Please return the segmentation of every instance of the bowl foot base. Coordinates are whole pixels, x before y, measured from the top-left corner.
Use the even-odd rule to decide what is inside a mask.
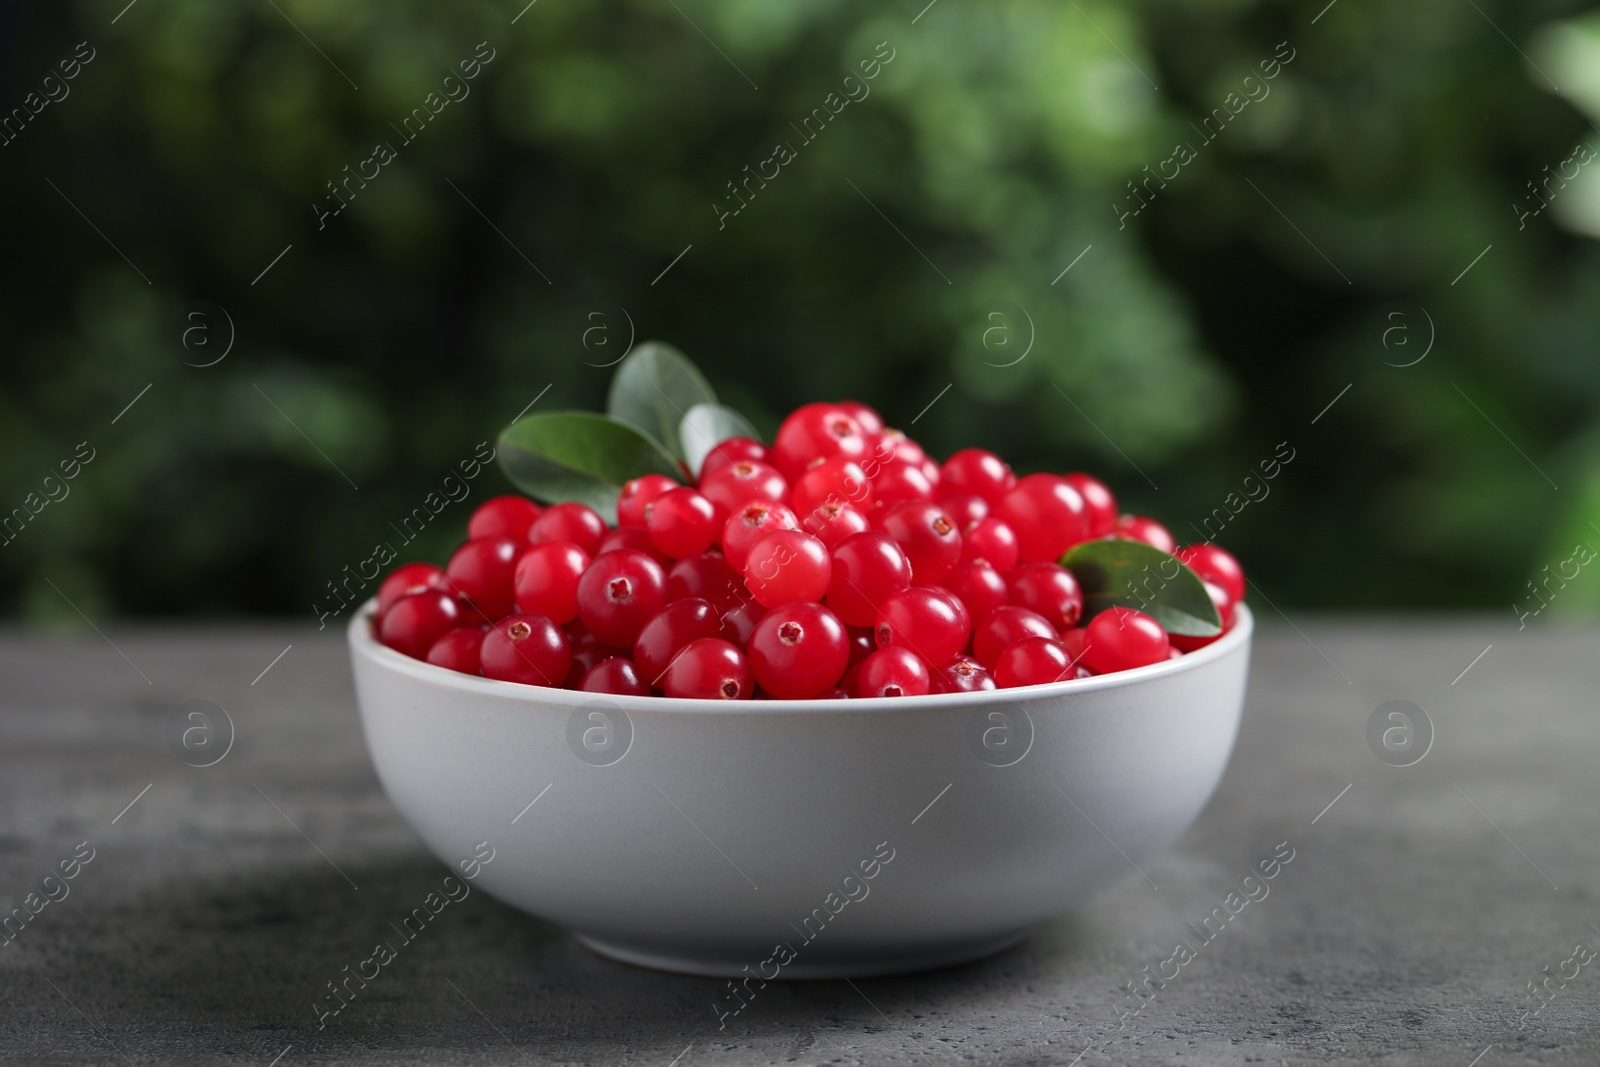
[[[884,976],[922,971],[972,962],[1009,949],[1024,940],[1027,930],[1018,930],[982,940],[935,946],[922,950],[864,955],[855,959],[807,961],[803,954],[783,967],[775,980],[819,980]],[[574,932],[573,936],[581,945],[600,956],[642,968],[706,977],[727,978],[746,977],[748,967],[753,974],[762,961],[750,959],[733,960],[661,952],[643,949]]]

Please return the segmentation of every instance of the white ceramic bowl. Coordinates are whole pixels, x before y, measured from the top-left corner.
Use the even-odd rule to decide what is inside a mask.
[[[369,750],[390,799],[431,850],[452,869],[477,872],[472,885],[542,919],[570,928],[592,950],[630,963],[708,976],[815,978],[895,973],[971,960],[1012,945],[1034,924],[1064,912],[1120,879],[1140,877],[1132,865],[1172,844],[1195,819],[1221,778],[1235,740],[1243,703],[1253,619],[1242,606],[1235,629],[1203,650],[1143,669],[1025,689],[896,699],[733,702],[599,696],[464,676],[393,652],[371,637],[369,603],[348,627],[359,707]]]

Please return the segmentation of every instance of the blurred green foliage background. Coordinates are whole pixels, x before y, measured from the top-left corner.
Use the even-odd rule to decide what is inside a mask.
[[[1600,146],[1600,18],[1555,0],[1362,0],[926,1],[756,0],[461,0],[85,0],[7,13],[0,109],[23,108],[0,149],[7,283],[0,291],[0,510],[10,514],[84,441],[95,458],[0,549],[0,614],[46,620],[132,615],[301,613],[423,498],[525,407],[597,407],[628,337],[669,339],[698,361],[723,395],[769,431],[783,411],[811,398],[869,401],[939,456],[969,443],[997,449],[1022,470],[1090,468],[1184,539],[1286,441],[1296,457],[1221,535],[1279,607],[1484,607],[1501,612],[1581,538],[1600,546],[1600,168],[1576,162],[1575,145]],[[475,502],[507,486],[491,468],[405,554],[442,561]],[[757,169],[785,141],[797,155],[734,216],[729,183]],[[395,154],[336,217],[328,183],[358,169],[382,142]],[[795,127],[833,94],[856,94],[809,143]],[[1563,591],[1555,609],[1600,605],[1600,582],[1588,574]],[[1145,181],[1183,143],[1196,155],[1166,184]],[[453,93],[412,140],[401,120]],[[871,81],[844,82],[874,55],[893,55]],[[476,54],[493,57],[467,82],[457,66]],[[80,41],[94,57],[62,80]],[[1293,56],[1266,82],[1261,61]]]

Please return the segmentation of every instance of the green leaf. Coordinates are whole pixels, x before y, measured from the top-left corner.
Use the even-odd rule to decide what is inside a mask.
[[[1173,556],[1143,542],[1109,539],[1080,542],[1061,557],[1060,564],[1073,572],[1085,596],[1085,620],[1112,606],[1127,606],[1153,617],[1170,633],[1206,637],[1221,633],[1222,621],[1200,578]]]
[[[683,458],[686,454],[679,432],[680,424],[692,407],[701,404],[715,404],[717,399],[710,385],[695,366],[677,349],[664,343],[652,341],[637,346],[617,367],[608,396],[607,411],[612,417],[637,427],[664,444],[673,455]]]
[[[759,435],[751,424],[736,410],[719,404],[699,403],[688,409],[680,424],[679,431],[683,449],[682,453],[691,470],[698,476],[705,457],[720,443],[732,437],[747,437],[759,441]]]
[[[500,434],[497,456],[508,478],[527,494],[544,503],[575,501],[586,504],[614,524],[617,495],[622,483],[644,474],[659,473],[681,481],[684,475],[679,463],[655,439],[626,423],[598,413],[569,411],[535,414],[522,419]]]

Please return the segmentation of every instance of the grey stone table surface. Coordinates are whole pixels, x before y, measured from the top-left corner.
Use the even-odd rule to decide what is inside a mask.
[[[321,1031],[312,1004],[445,874],[387,802],[365,752],[341,637],[291,627],[121,628],[66,638],[0,632],[0,907],[26,909],[0,948],[0,1063],[467,1064],[1001,1063],[1108,1064],[1369,1063],[1471,1065],[1600,1063],[1600,969],[1588,961],[1600,938],[1599,658],[1593,630],[1516,628],[1502,621],[1281,620],[1259,632],[1238,748],[1219,791],[1180,843],[1090,903],[1038,928],[1022,946],[977,964],[903,978],[775,984],[723,1031],[712,1009],[722,983],[633,969],[592,956],[559,930],[476,893],[448,911]],[[164,737],[172,709],[197,698],[225,706],[236,728],[233,748],[211,768],[179,763]],[[1433,725],[1432,749],[1411,767],[1384,763],[1366,739],[1373,710],[1396,698],[1415,702]],[[1205,942],[1190,928],[1226,902],[1250,867],[1285,841],[1295,854],[1268,892]],[[1128,986],[1159,970],[1181,940],[1196,954],[1170,981]],[[74,879],[44,881],[65,862]]]

